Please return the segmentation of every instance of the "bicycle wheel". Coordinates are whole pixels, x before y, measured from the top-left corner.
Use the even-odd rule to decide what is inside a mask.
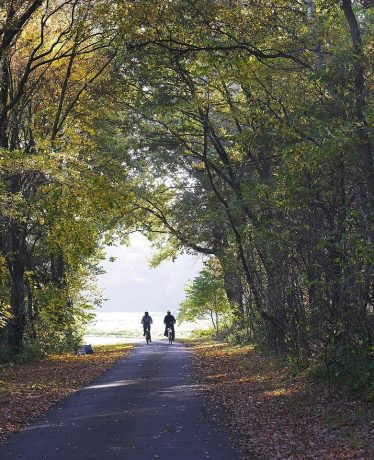
[[[173,338],[172,331],[170,328],[168,331],[168,338],[169,344],[172,344],[173,342]]]

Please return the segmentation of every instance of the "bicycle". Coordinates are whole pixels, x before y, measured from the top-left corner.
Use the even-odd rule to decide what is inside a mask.
[[[173,335],[173,331],[171,327],[169,327],[167,328],[168,340],[169,344],[172,344],[174,340]]]
[[[150,326],[148,326],[144,328],[145,339],[147,344],[149,344],[149,342],[151,342]]]

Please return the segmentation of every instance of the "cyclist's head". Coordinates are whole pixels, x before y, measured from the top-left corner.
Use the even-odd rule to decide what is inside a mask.
[[[167,310],[167,314],[170,314],[172,312],[169,310]]]
[[[147,316],[150,314],[146,311],[145,314]]]

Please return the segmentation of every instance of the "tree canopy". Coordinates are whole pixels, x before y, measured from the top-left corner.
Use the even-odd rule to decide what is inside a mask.
[[[218,277],[230,305],[235,329],[248,331],[247,337],[275,350],[299,357],[347,346],[368,355],[373,345],[373,250],[374,190],[373,136],[373,4],[369,1],[338,0],[290,2],[286,0],[223,0],[208,2],[201,0],[143,0],[131,3],[116,1],[6,1],[1,8],[1,89],[0,100],[1,176],[0,180],[1,310],[4,340],[14,351],[21,348],[25,336],[37,336],[37,324],[48,316],[65,331],[76,316],[82,286],[95,272],[102,242],[114,235],[140,228],[160,249],[158,261],[184,250],[204,254],[214,260],[215,271],[204,271],[193,283],[182,312],[190,301],[202,308],[210,302],[195,297],[194,288],[208,276]]]

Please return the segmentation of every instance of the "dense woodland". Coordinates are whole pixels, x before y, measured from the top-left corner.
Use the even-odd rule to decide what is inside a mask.
[[[197,303],[211,311],[214,325],[223,311],[226,315],[226,333],[239,342],[252,341],[272,351],[290,356],[295,362],[323,357],[326,363],[344,370],[347,363],[361,364],[369,376],[374,344],[373,277],[374,199],[373,122],[374,2],[370,0],[211,0],[1,0],[0,5],[0,341],[2,357],[23,353],[30,349],[75,347],[82,326],[90,317],[90,304],[100,301],[93,284],[104,245],[137,230],[145,233],[159,249],[156,263],[184,251],[207,255],[207,269],[191,284],[183,315],[201,315]]]

